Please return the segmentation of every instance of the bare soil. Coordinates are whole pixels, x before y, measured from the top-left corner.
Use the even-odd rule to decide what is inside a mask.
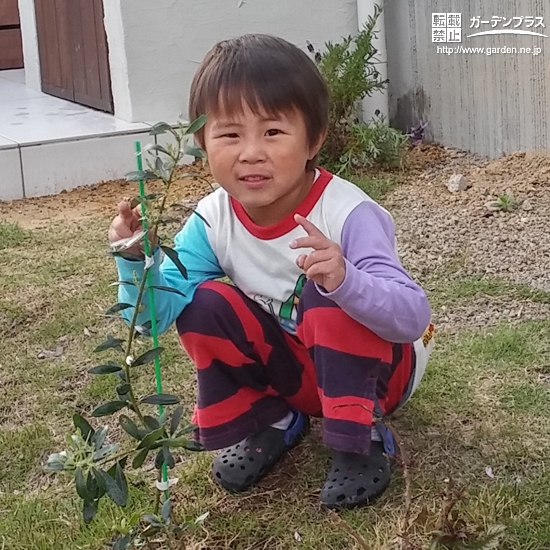
[[[34,229],[46,226],[53,221],[77,221],[96,216],[116,216],[117,203],[123,199],[133,197],[136,193],[136,184],[120,179],[102,182],[91,186],[83,186],[67,191],[63,191],[56,195],[23,199],[12,201],[0,201],[0,220],[17,223],[22,227],[28,229]],[[180,178],[172,183],[170,195],[175,201],[184,200],[191,200],[204,195],[209,191],[209,185],[191,178],[183,177],[185,173],[191,171],[189,166],[179,169]],[[208,171],[197,164],[192,171],[210,179]],[[160,184],[154,182],[147,185],[151,193],[160,190]]]

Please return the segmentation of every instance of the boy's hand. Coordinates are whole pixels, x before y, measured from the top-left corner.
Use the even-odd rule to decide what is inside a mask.
[[[311,279],[328,292],[336,290],[342,283],[345,277],[346,270],[344,259],[341,248],[334,242],[329,239],[313,224],[305,218],[297,214],[295,214],[295,221],[304,228],[309,236],[300,238],[290,243],[290,248],[312,248],[315,250],[307,255],[303,254],[298,257],[296,261],[297,265],[303,270],[307,278]]]
[[[123,200],[118,205],[118,214],[113,220],[109,229],[108,237],[111,244],[123,239],[128,239],[138,234],[142,231],[141,220],[141,210],[139,204],[136,208],[131,209],[129,201]],[[132,255],[138,256],[143,254],[143,244],[141,240],[139,243],[122,251]]]

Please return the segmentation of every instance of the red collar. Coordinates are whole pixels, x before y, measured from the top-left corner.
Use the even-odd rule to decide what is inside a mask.
[[[313,184],[308,194],[302,202],[298,205],[294,211],[290,213],[277,223],[267,226],[259,226],[252,221],[241,204],[232,197],[230,198],[231,204],[236,215],[239,220],[248,231],[255,237],[264,240],[274,239],[280,237],[293,230],[297,225],[294,219],[294,214],[299,214],[304,217],[307,217],[321,196],[330,181],[334,176],[323,168],[319,168],[320,174],[316,181]]]

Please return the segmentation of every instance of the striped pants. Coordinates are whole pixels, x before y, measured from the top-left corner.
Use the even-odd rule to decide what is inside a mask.
[[[298,307],[297,336],[290,335],[281,328],[277,320],[234,286],[219,282],[206,282],[199,286],[192,301],[176,321],[182,344],[197,368],[198,398],[193,421],[198,426],[197,439],[209,450],[220,449],[237,443],[283,418],[292,409],[323,418],[323,441],[331,448],[342,451],[369,454],[373,416],[387,414],[399,407],[410,393],[414,373],[415,353],[412,344],[396,344],[384,340],[350,317],[332,301],[319,293],[312,281],[308,281],[303,290]]]

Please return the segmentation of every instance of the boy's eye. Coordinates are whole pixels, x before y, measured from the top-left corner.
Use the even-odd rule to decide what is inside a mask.
[[[238,134],[234,133],[226,133],[228,134],[223,134],[221,137],[233,138],[237,138],[238,136]]]
[[[282,132],[278,129],[271,129],[267,131],[267,134],[270,136],[274,136],[279,134]]]

